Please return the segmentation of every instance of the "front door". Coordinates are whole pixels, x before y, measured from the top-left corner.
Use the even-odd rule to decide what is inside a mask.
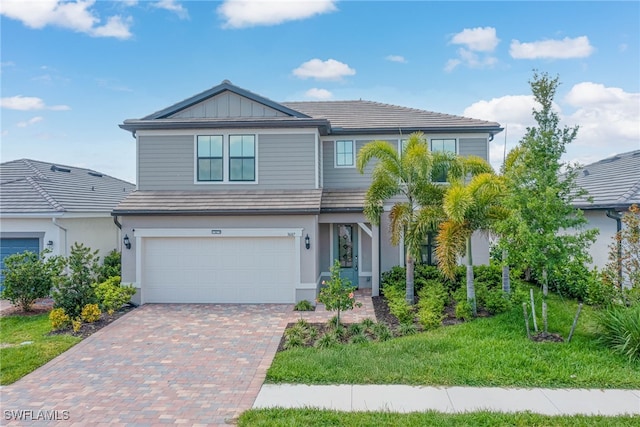
[[[358,271],[358,262],[357,225],[353,224],[334,224],[334,259],[338,259],[341,269],[340,273],[342,278],[349,279],[352,285],[358,287],[359,282]]]

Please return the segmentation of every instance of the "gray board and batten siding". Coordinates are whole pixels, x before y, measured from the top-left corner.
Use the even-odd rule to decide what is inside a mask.
[[[224,118],[257,117],[288,117],[288,115],[282,112],[258,102],[228,91],[226,91],[205,101],[199,103],[184,109],[170,116],[170,118]]]
[[[164,136],[138,135],[138,142],[138,189],[143,191],[164,190],[176,191],[193,190],[203,191],[228,190],[246,188],[254,190],[277,189],[312,189],[316,187],[315,144],[315,134],[265,134],[257,133],[256,143],[257,167],[256,182],[228,183],[196,183],[195,137],[193,134]],[[221,134],[218,130],[213,129],[205,134]],[[253,134],[248,130],[246,134]]]

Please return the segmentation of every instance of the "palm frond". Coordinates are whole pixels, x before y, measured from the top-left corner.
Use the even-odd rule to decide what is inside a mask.
[[[405,233],[405,231],[409,225],[412,219],[412,215],[413,207],[408,204],[410,203],[397,203],[393,205],[389,214],[390,222],[389,229],[391,237],[391,243],[394,245],[398,245]]]
[[[450,221],[446,221],[440,224],[438,236],[436,238],[437,243],[436,252],[439,267],[447,277],[452,278],[455,276],[455,269],[458,257],[464,254],[466,247],[467,237],[471,235],[471,231],[465,226],[467,224]]]
[[[451,220],[457,223],[461,223],[464,221],[469,210],[472,207],[474,200],[467,187],[465,187],[458,185],[451,185],[445,194],[443,202],[443,207],[446,214]]]
[[[387,141],[377,140],[368,143],[359,150],[356,160],[356,167],[360,173],[364,173],[364,171],[369,162],[375,158],[382,162],[390,173],[397,176],[400,176],[400,157],[395,147]]]

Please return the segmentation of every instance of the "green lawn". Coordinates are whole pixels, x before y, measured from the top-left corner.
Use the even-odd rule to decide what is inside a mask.
[[[0,357],[0,385],[6,385],[12,383],[46,363],[79,342],[80,338],[64,334],[52,336],[47,335],[51,330],[48,313],[32,316],[14,316],[0,317]],[[20,344],[31,341],[31,344]]]
[[[305,409],[274,409],[248,410],[239,417],[238,426],[354,426],[363,427],[396,426],[400,427],[423,426],[471,426],[475,427],[492,426],[552,427],[557,426],[575,427],[610,426],[637,426],[640,418],[628,416],[609,417],[599,416],[548,416],[529,413],[506,414],[487,412],[480,412],[460,414],[444,414],[432,411],[421,413],[402,414],[386,412],[342,412],[325,410]]]
[[[508,313],[453,326],[442,327],[432,331],[395,339],[386,342],[345,345],[327,349],[299,348],[278,353],[267,373],[267,382],[280,383],[329,384],[335,383],[354,384],[389,384],[535,387],[598,388],[640,388],[640,364],[631,362],[595,342],[590,324],[593,318],[593,310],[589,307],[583,308],[578,327],[570,343],[535,343],[526,338],[521,305]],[[549,302],[549,330],[567,337],[577,305],[571,301],[563,301],[552,295]]]

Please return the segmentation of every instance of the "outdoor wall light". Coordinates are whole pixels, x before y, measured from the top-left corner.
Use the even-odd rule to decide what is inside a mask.
[[[53,241],[51,240],[49,240],[46,245],[48,249],[52,249],[53,247]]]
[[[306,249],[310,249],[310,238],[308,234],[307,234],[304,240]]]
[[[129,238],[127,234],[126,233],[123,240],[124,246],[125,244],[126,249],[131,249],[131,243]]]

